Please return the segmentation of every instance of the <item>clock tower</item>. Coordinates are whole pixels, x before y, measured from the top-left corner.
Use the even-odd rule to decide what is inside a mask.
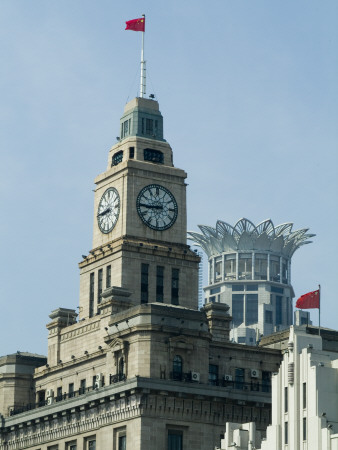
[[[198,309],[198,270],[199,258],[186,243],[187,236],[186,221],[186,172],[174,167],[171,147],[163,137],[163,120],[157,101],[143,98],[135,98],[127,104],[120,122],[120,136],[117,143],[109,150],[107,170],[95,179],[96,186],[94,204],[93,248],[80,264],[80,319],[114,311],[111,307],[107,309],[106,305],[119,304],[117,310],[142,303],[159,302]]]

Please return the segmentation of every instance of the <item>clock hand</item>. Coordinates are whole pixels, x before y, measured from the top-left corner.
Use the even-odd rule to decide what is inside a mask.
[[[103,216],[110,212],[111,212],[111,208],[109,206],[107,209],[102,212],[98,214],[98,217]]]
[[[140,206],[152,209],[163,209],[163,206],[161,205],[149,205],[141,203],[140,202]]]

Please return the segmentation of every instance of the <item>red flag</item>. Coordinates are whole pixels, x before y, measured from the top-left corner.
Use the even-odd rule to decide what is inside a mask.
[[[125,30],[141,31],[144,32],[145,30],[145,18],[143,17],[141,18],[135,19],[127,21],[126,22],[126,26]]]
[[[303,309],[307,309],[320,308],[320,292],[321,291],[317,290],[316,291],[310,292],[301,296],[297,301],[296,304],[296,308]]]

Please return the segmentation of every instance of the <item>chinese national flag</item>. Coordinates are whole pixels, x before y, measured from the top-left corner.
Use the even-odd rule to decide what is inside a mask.
[[[303,309],[309,309],[320,308],[320,292],[321,291],[317,290],[316,291],[310,292],[301,296],[297,301],[296,304],[296,308]]]
[[[126,26],[125,30],[141,31],[144,32],[145,30],[145,19],[144,17],[142,18],[135,19],[127,21],[126,22]]]

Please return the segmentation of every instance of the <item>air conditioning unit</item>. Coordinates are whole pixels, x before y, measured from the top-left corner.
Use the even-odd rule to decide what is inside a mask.
[[[191,377],[192,381],[199,382],[200,380],[200,373],[196,372],[191,372]]]
[[[259,370],[255,369],[251,369],[251,378],[259,378]]]
[[[96,373],[95,381],[98,382],[102,382],[103,376],[103,374],[101,373],[97,374]]]
[[[54,391],[51,389],[47,389],[46,393],[46,397],[49,398],[55,397],[54,396]]]
[[[224,381],[232,381],[233,379],[234,378],[230,375],[224,375]]]
[[[52,405],[54,402],[54,398],[52,397],[48,397],[47,400],[47,405]]]

